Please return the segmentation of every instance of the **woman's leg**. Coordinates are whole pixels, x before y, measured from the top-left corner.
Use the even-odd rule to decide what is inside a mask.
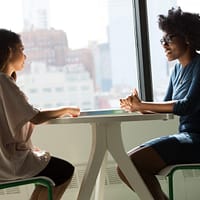
[[[35,186],[35,188],[31,196],[30,200],[38,200],[40,192],[42,191],[44,187],[39,185]],[[45,200],[45,199],[44,198],[44,200]]]
[[[48,193],[47,188],[43,186],[37,185],[34,191],[33,192],[30,200],[48,200]],[[56,200],[60,200],[64,193],[70,183],[72,178],[68,180],[62,184],[53,188],[53,199]]]
[[[64,193],[70,183],[72,178],[71,179],[67,181],[61,185],[54,188],[54,199],[56,200],[60,200]],[[42,196],[39,200],[43,200]]]
[[[164,194],[158,181],[155,175],[162,169],[166,166],[165,162],[164,162],[153,148],[149,147],[140,147],[132,150],[129,154],[130,157],[135,166],[143,179],[148,188],[152,195],[155,200],[166,200],[168,199],[166,195]],[[117,170],[119,175],[123,182],[127,184],[133,191],[134,189],[129,184],[127,180],[120,169],[119,170],[119,166]]]
[[[53,194],[54,200],[60,200],[71,181],[74,171],[74,166],[70,164],[70,163],[66,161],[52,156],[48,164],[44,170],[43,170],[38,174],[35,176],[44,176],[48,177],[54,181],[56,186],[54,187],[53,188]],[[37,185],[31,196],[31,200],[48,200],[48,193],[47,188],[43,186]]]

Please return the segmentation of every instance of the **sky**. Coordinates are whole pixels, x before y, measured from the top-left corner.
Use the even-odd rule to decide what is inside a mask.
[[[51,11],[50,20],[50,26],[56,29],[61,29],[65,31],[67,35],[69,41],[69,45],[72,48],[88,45],[88,40],[106,41],[107,35],[106,28],[108,23],[107,20],[107,9],[106,0],[50,0],[50,13]],[[23,27],[23,21],[22,0],[0,0],[0,28],[6,28],[18,32],[22,31]]]
[[[84,47],[88,45],[88,40],[95,41],[104,42],[107,40],[108,10],[107,5],[109,0],[50,0],[50,10],[51,14],[50,19],[50,26],[57,29],[61,29],[65,31],[67,35],[69,43],[69,47],[74,48]],[[22,31],[23,25],[23,21],[22,0],[0,0],[0,27],[9,29],[18,32]],[[200,0],[176,0],[181,7],[184,11],[200,12]]]
[[[90,40],[105,41],[107,37],[106,27],[108,23],[107,20],[107,9],[106,0],[51,0],[51,13],[52,13],[50,21],[53,27],[58,28],[64,28],[68,36],[69,40],[69,45],[71,39],[71,46],[77,46],[81,44],[88,43],[88,39]]]
[[[181,9],[184,11],[193,12],[200,13],[200,0],[177,0],[177,2],[180,6],[181,4]]]

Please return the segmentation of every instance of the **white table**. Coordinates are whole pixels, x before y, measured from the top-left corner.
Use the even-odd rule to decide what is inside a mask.
[[[121,134],[121,122],[134,121],[157,120],[167,120],[173,118],[173,114],[164,113],[160,114],[147,114],[125,113],[119,110],[117,111],[100,111],[82,112],[82,116],[75,118],[60,118],[49,121],[49,124],[62,124],[83,123],[87,123],[91,125],[92,132],[93,136],[92,143],[92,148],[90,154],[89,159],[79,192],[77,200],[89,200],[90,198],[95,184],[96,182],[95,198],[95,200],[103,200],[104,190],[105,162],[103,166],[102,164],[107,151],[109,151],[121,169],[131,185],[135,190],[137,194],[141,200],[153,200],[153,198],[140,176],[135,167],[132,163],[124,149]],[[98,180],[96,184],[97,177],[98,175]]]

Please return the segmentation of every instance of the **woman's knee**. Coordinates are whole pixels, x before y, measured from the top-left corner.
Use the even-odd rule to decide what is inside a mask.
[[[65,173],[66,181],[67,181],[72,178],[73,174],[74,174],[75,168],[72,164],[68,163],[67,167],[66,168],[66,172],[65,170],[66,175]]]
[[[149,172],[155,174],[159,171],[166,166],[166,164],[162,159],[158,153],[151,147],[143,147],[145,148],[141,148],[131,154],[130,157],[135,166],[138,170],[144,170]]]
[[[71,173],[71,177],[74,173],[75,169],[75,167],[71,164],[68,170],[69,170],[69,173]]]

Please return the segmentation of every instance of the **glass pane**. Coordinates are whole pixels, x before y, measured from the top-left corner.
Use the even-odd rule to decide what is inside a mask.
[[[189,0],[191,1],[185,0],[177,0],[177,4],[180,6],[183,11],[189,12],[200,13],[200,1],[198,0]]]
[[[168,62],[165,56],[164,51],[161,45],[160,44],[160,38],[162,37],[162,33],[158,27],[158,15],[161,14],[167,14],[168,9],[169,9],[173,6],[177,6],[176,0],[164,1],[163,0],[161,5],[160,0],[150,0],[152,1],[147,1],[148,11],[149,34],[150,42],[150,46],[151,64],[152,70],[153,90],[154,100],[157,101],[163,100],[168,84],[170,73],[173,66],[173,62]]]
[[[166,57],[165,56],[164,51],[161,45],[160,44],[160,39],[162,36],[162,32],[159,30],[157,22],[157,18],[159,14],[167,14],[167,11],[173,6],[180,6],[184,12],[185,11],[194,12],[199,13],[200,9],[199,11],[200,1],[198,0],[178,0],[162,1],[162,5],[159,0],[150,0],[152,1],[147,1],[148,5],[148,18],[149,24],[150,44],[151,60],[152,74],[153,84],[154,100],[158,101],[163,99],[167,88],[168,86],[169,77],[172,69],[176,61],[168,62]]]
[[[132,88],[137,86],[137,76],[136,65],[133,21],[132,0],[46,0],[8,0],[4,1],[0,0],[1,4],[0,11],[0,21],[1,27],[7,28],[20,33],[25,47],[25,53],[27,56],[26,65],[23,72],[18,73],[18,84],[27,95],[31,103],[40,108],[69,105],[76,105],[80,106],[82,110],[87,109],[119,108],[119,99],[129,94]]]

